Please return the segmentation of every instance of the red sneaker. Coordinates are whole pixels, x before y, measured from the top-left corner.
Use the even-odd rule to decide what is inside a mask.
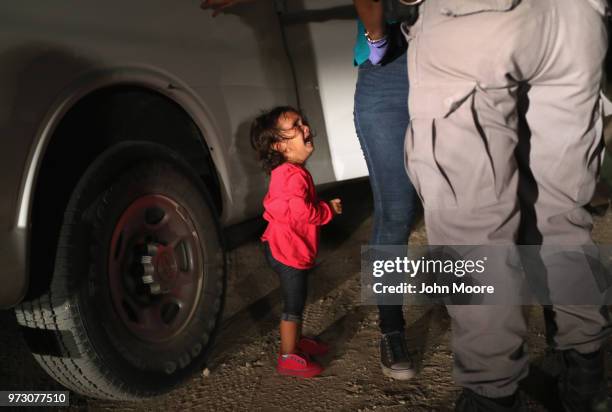
[[[297,344],[297,349],[302,352],[309,355],[315,356],[326,355],[329,351],[329,345],[326,344],[316,339],[311,337],[303,336]]]
[[[313,377],[320,374],[324,369],[317,363],[310,360],[307,355],[295,354],[289,354],[284,356],[282,355],[278,356],[277,372],[282,375],[293,376],[307,378]]]

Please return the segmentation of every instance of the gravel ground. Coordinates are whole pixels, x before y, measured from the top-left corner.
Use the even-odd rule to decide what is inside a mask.
[[[280,312],[280,296],[276,277],[266,265],[257,238],[252,238],[229,253],[228,296],[223,325],[207,369],[192,378],[188,384],[166,395],[146,402],[132,403],[102,401],[84,398],[72,392],[70,410],[167,411],[171,410],[252,411],[449,411],[460,390],[452,383],[452,354],[449,344],[449,319],[444,307],[413,306],[406,309],[408,343],[418,363],[419,375],[411,381],[399,382],[383,377],[379,364],[377,316],[374,307],[360,306],[359,247],[367,242],[371,226],[371,203],[368,185],[362,181],[349,184],[337,189],[344,200],[345,214],[324,230],[319,264],[311,275],[309,303],[306,310],[304,327],[307,333],[316,335],[333,344],[332,352],[319,360],[326,368],[322,376],[307,380],[277,376],[274,370],[278,335],[276,328]],[[40,369],[27,350],[18,331],[11,311],[0,312],[0,328],[4,331],[0,336],[0,389],[40,390],[45,389],[61,389]],[[554,398],[554,363],[545,351],[543,320],[540,307],[528,307],[529,329],[528,343],[532,362],[531,373],[522,386],[528,396],[533,411],[559,410]],[[602,218],[597,218],[594,236],[598,242],[612,244],[612,217],[610,213]],[[410,242],[415,245],[427,244],[422,220],[412,234]]]

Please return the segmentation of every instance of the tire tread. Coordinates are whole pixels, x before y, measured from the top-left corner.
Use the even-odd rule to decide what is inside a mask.
[[[86,327],[83,323],[76,299],[71,293],[74,264],[69,258],[70,254],[82,245],[75,244],[73,229],[79,226],[80,220],[89,212],[74,206],[82,200],[78,185],[64,214],[64,221],[59,238],[54,272],[49,289],[44,295],[29,301],[22,302],[15,310],[17,322],[26,328],[55,332],[53,336],[56,342],[59,353],[51,355],[33,352],[34,357],[45,371],[54,379],[67,388],[84,395],[96,398],[112,400],[136,400],[153,396],[159,393],[134,390],[114,375],[98,354],[88,335]],[[222,277],[213,284],[218,288],[212,306],[217,313],[207,319],[204,336],[212,337],[221,314],[225,283]],[[104,190],[93,203],[95,205],[90,217],[93,229],[100,226],[104,208],[108,207],[114,187],[112,185]],[[142,167],[129,176],[134,180],[151,177],[154,172],[158,177],[166,172],[162,168],[146,169]],[[203,353],[212,340],[210,337],[208,342],[203,342]],[[64,340],[68,332],[75,343]],[[95,244],[88,252],[90,261]],[[87,172],[80,183],[86,180]]]

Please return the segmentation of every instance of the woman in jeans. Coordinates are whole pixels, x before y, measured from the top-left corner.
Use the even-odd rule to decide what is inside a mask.
[[[394,31],[398,26],[386,24],[382,2],[371,0],[353,0],[360,19],[355,48],[355,63],[358,67],[358,76],[355,95],[354,117],[356,130],[368,168],[374,203],[374,217],[370,245],[401,245],[407,243],[418,205],[418,198],[404,168],[404,136],[409,123],[408,106],[408,82],[405,50],[395,43]],[[411,379],[415,373],[414,365],[407,350],[404,335],[404,321],[402,306],[380,304],[379,309],[379,324],[382,335],[380,343],[382,371],[385,375],[400,380]]]

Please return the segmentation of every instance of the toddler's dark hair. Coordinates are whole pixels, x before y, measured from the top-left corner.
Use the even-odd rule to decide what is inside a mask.
[[[308,124],[301,112],[292,106],[279,106],[263,113],[254,120],[251,125],[250,134],[251,144],[257,153],[258,160],[261,162],[263,170],[269,175],[272,170],[286,161],[284,155],[274,149],[274,144],[284,139],[278,127],[278,121],[280,117],[287,113],[293,112],[301,116],[304,123]]]

